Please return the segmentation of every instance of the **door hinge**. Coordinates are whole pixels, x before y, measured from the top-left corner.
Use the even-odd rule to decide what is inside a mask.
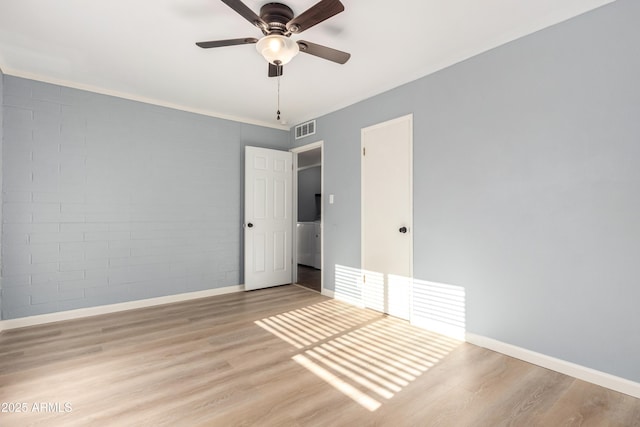
[[[362,278],[363,276],[363,284],[366,283],[366,275],[363,274]]]
[[[367,148],[363,147],[363,153],[362,153],[364,157],[366,154],[366,149]]]

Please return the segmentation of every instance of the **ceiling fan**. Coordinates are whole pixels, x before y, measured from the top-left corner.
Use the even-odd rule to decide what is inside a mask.
[[[293,34],[298,34],[343,11],[345,6],[338,0],[322,0],[295,18],[291,8],[281,3],[267,3],[260,8],[260,17],[255,13],[240,0],[221,0],[251,23],[262,31],[265,36],[259,39],[252,37],[202,42],[197,42],[196,45],[202,48],[213,48],[236,45],[249,44],[256,44],[257,49],[269,63],[268,74],[270,78],[283,75],[283,66],[301,51],[308,54],[341,64],[347,63],[351,54],[303,40],[294,41],[289,37]]]

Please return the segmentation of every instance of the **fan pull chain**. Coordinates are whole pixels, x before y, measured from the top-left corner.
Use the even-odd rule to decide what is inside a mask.
[[[278,75],[277,80],[277,120],[280,120],[280,79],[280,75]]]

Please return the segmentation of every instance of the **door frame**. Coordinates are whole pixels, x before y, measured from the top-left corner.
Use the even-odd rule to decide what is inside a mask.
[[[293,283],[297,282],[298,269],[297,238],[298,206],[298,154],[304,152],[320,148],[321,152],[321,206],[320,227],[321,231],[320,235],[321,255],[321,293],[325,296],[324,279],[324,269],[325,271],[324,261],[324,201],[324,142],[322,140],[311,143],[288,150],[293,153],[293,186],[292,184],[293,198],[292,207],[293,211],[292,250],[293,257],[292,276]]]
[[[409,136],[409,156],[410,160],[409,173],[409,200],[411,207],[409,214],[408,212],[410,225],[408,236],[410,240],[410,253],[409,266],[410,277],[413,282],[414,272],[414,219],[413,215],[414,205],[413,182],[414,177],[413,156],[413,146],[414,140],[413,133],[413,113],[409,114],[361,128],[360,155],[360,193],[361,198],[360,203],[360,208],[361,212],[360,219],[361,230],[360,228],[361,240],[360,245],[361,253],[360,266],[361,270],[360,285],[364,286],[365,244],[365,220],[366,214],[363,208],[365,201],[363,187],[365,185],[364,176],[364,154],[363,156],[365,133],[366,131],[398,123],[407,120],[411,128]],[[408,320],[411,321],[413,309],[413,294],[411,285],[409,291],[409,316]],[[385,308],[388,302],[385,301]],[[364,307],[364,299],[362,303]]]

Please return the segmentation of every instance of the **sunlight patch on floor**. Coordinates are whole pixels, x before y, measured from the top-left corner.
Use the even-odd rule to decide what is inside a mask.
[[[317,364],[312,362],[303,355],[296,355],[292,358],[298,363],[352,399],[370,411],[374,411],[380,407],[381,403],[373,399],[369,396],[351,385]]]
[[[335,300],[331,300],[255,321],[257,325],[295,347],[298,351],[292,359],[370,411],[375,411],[386,401],[391,399],[437,363],[459,345],[461,341],[430,333],[412,326],[405,321],[371,311],[359,309]]]

